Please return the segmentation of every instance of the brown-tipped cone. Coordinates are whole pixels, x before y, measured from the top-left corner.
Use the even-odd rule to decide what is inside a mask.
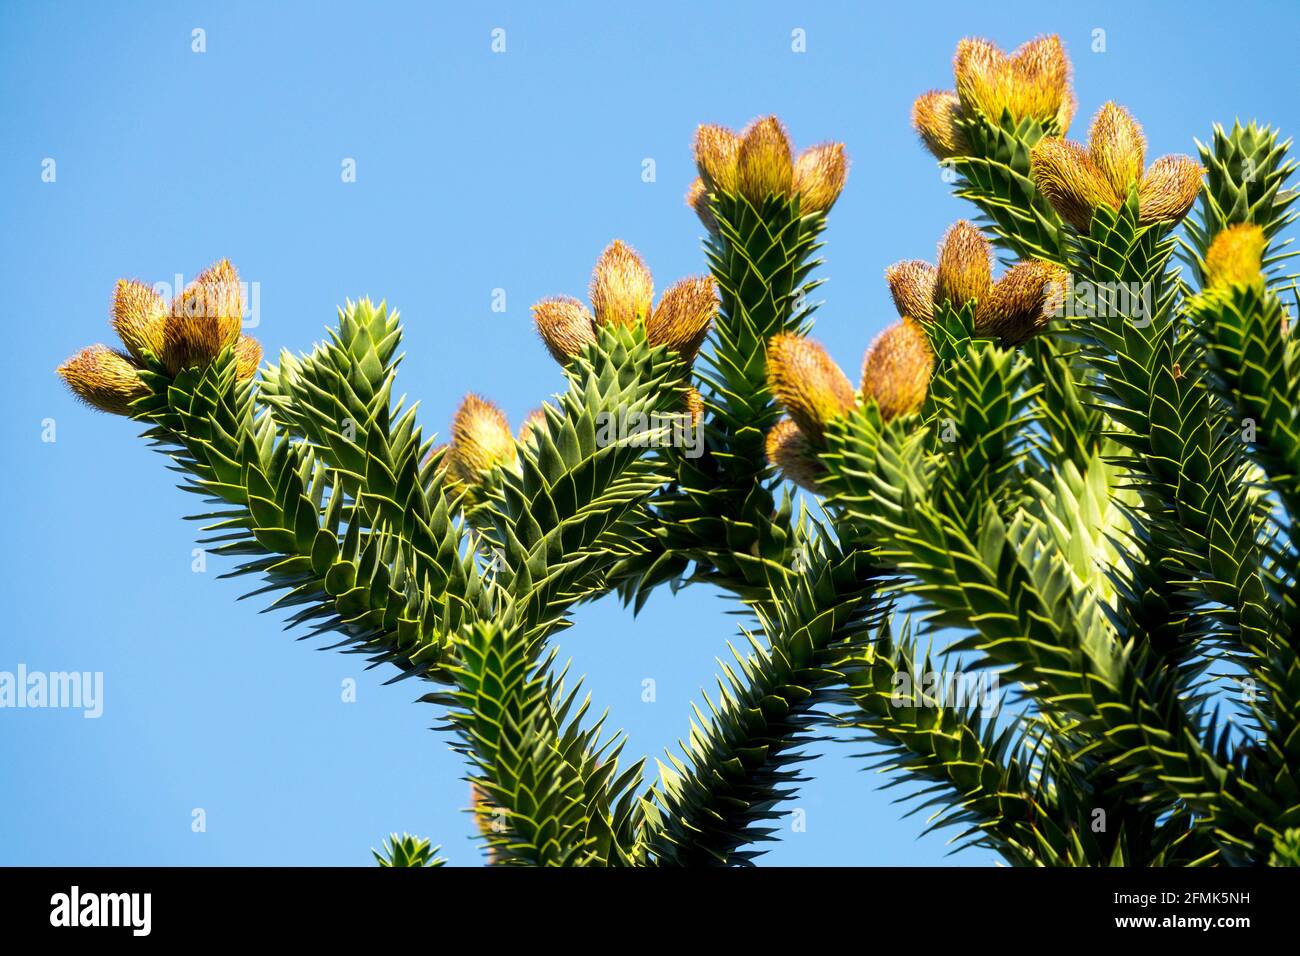
[[[1227,227],[1214,237],[1205,256],[1205,284],[1207,288],[1217,288],[1235,283],[1250,284],[1259,282],[1263,277],[1262,262],[1267,240],[1262,228],[1252,223],[1239,223]]]
[[[1103,204],[1117,209],[1121,203],[1105,178],[1095,167],[1084,148],[1078,144],[1060,139],[1043,139],[1031,149],[1031,176],[1036,186],[1060,216],[1080,233],[1088,233],[1095,210]]]
[[[738,162],[740,146],[740,139],[733,131],[721,126],[705,124],[698,127],[694,144],[694,154],[698,170],[703,181],[709,189],[721,192],[736,193],[738,186]]]
[[[970,150],[962,124],[961,102],[955,92],[934,90],[921,95],[913,104],[912,117],[913,126],[927,149],[937,158],[941,160],[968,154]]]
[[[593,316],[584,305],[577,300],[567,296],[547,299],[537,303],[532,307],[537,332],[553,358],[562,366],[566,366],[587,346],[596,341]]]
[[[862,376],[862,393],[864,398],[877,403],[885,421],[919,410],[924,402],[934,366],[934,357],[924,330],[914,321],[905,319],[886,329],[873,343],[865,355]]]
[[[665,292],[647,324],[647,339],[651,345],[663,345],[676,352],[688,363],[693,361],[708,332],[710,324],[718,308],[718,298],[713,280],[709,275],[680,280]]]
[[[469,485],[478,484],[493,467],[513,462],[517,455],[515,441],[505,415],[495,404],[471,393],[463,401],[453,418],[451,447],[447,457],[449,472],[457,479]]]
[[[827,211],[833,206],[843,189],[847,178],[849,163],[842,143],[827,143],[808,148],[800,154],[794,166],[793,179],[793,188],[801,197],[801,213],[806,214]]]
[[[137,280],[119,280],[115,288],[112,310],[112,325],[120,340],[134,359],[143,363],[145,350],[152,352],[155,357],[161,359],[163,352],[163,328],[167,310],[167,304],[154,290]]]
[[[235,345],[235,356],[237,368],[236,374],[239,380],[247,380],[256,375],[263,353],[259,340],[242,334]]]
[[[99,410],[114,414],[129,416],[131,402],[147,394],[149,390],[128,357],[103,345],[94,345],[84,349],[64,362],[57,370],[73,393],[84,402]]]
[[[743,133],[738,156],[738,189],[753,205],[758,205],[771,195],[788,195],[792,189],[793,171],[792,149],[788,136],[778,118],[773,115],[755,120]]]
[[[602,253],[593,272],[590,290],[590,297],[597,323],[608,326],[619,325],[630,327],[649,318],[653,297],[653,278],[638,253],[622,242],[616,239]]]
[[[1144,225],[1165,221],[1179,222],[1190,209],[1200,191],[1204,169],[1190,157],[1181,155],[1168,155],[1158,159],[1150,166],[1142,180],[1139,189],[1139,222]]]
[[[547,425],[546,414],[544,408],[538,408],[531,411],[525,418],[520,428],[518,439],[520,443],[525,443],[538,434],[545,432]]]
[[[707,231],[712,235],[717,235],[719,230],[717,221],[712,209],[712,203],[709,191],[702,179],[697,177],[692,183],[685,197],[686,203],[696,214]]]
[[[1070,85],[1070,64],[1058,35],[1050,35],[1037,38],[1022,45],[1009,59],[1014,92],[1012,113],[1018,120],[1029,116],[1041,122],[1056,121],[1058,134],[1064,135],[1073,116],[1074,100]]]
[[[200,275],[173,303],[163,325],[163,362],[173,376],[182,368],[208,365],[226,346],[233,346],[238,339],[242,322],[242,296],[236,271],[228,260],[222,260]]]
[[[959,220],[949,229],[940,245],[934,299],[936,305],[947,302],[957,309],[969,301],[986,298],[992,286],[992,247],[976,226],[964,220]]]
[[[907,317],[920,321],[926,321],[932,318],[937,274],[935,267],[921,260],[909,260],[896,263],[887,268],[885,274],[890,292],[900,317]]]
[[[826,425],[831,419],[849,413],[856,405],[854,390],[849,380],[820,344],[794,334],[780,333],[769,341],[767,353],[769,387],[779,403],[783,406],[809,439],[820,442]]]
[[[824,472],[824,468],[817,459],[815,450],[794,420],[784,417],[767,434],[765,444],[767,458],[770,464],[798,486],[812,492],[819,492],[817,480]]]
[[[1145,160],[1145,138],[1140,126],[1127,110],[1114,102],[1106,102],[1094,118],[1089,135],[1089,157],[1096,168],[1105,179],[1117,197],[1126,197],[1131,186],[1141,181]]]
[[[954,73],[957,95],[965,112],[981,111],[994,125],[998,123],[1003,109],[1011,105],[1012,89],[1011,66],[1005,55],[995,44],[980,38],[965,38],[959,41],[954,58]]]
[[[1013,346],[1021,344],[1040,332],[1061,312],[1068,277],[1066,270],[1058,266],[1036,260],[1027,260],[1016,264],[996,283],[988,299],[981,302],[977,310],[975,328],[977,335],[1001,338],[1004,345]]]

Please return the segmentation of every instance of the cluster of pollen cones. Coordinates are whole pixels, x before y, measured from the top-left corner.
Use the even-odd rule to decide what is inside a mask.
[[[536,330],[547,350],[562,367],[570,367],[597,339],[597,330],[602,327],[643,327],[648,344],[675,352],[686,373],[694,362],[720,305],[715,286],[710,276],[687,277],[670,286],[655,303],[653,276],[640,256],[626,244],[615,239],[600,255],[592,274],[588,296],[591,308],[573,297],[559,296],[542,300],[532,307]],[[516,442],[505,413],[495,404],[472,393],[463,400],[453,418],[450,442],[433,450],[432,455],[442,454],[440,465],[446,486],[457,492],[470,492],[496,467],[514,467],[518,459],[518,444],[527,442],[534,427],[545,427],[545,410],[537,409],[526,418]],[[687,388],[681,413],[689,415],[692,426],[698,423],[704,403],[697,389]]]
[[[233,348],[239,379],[253,378],[263,355],[258,340],[242,334],[243,296],[237,272],[227,259],[210,267],[168,305],[154,289],[138,281],[121,279],[114,290],[111,324],[125,350],[96,345],[81,350],[57,369],[75,395],[95,408],[114,414],[131,415],[132,403],[150,392],[139,372],[158,364],[171,377],[186,368],[207,366],[227,348]]]
[[[988,40],[969,38],[960,41],[954,60],[955,91],[935,89],[920,96],[913,105],[913,124],[926,148],[941,160],[956,160],[973,153],[972,133],[984,122],[995,127],[1007,120],[1012,130],[1027,121],[1039,124],[1044,135],[1031,149],[1031,180],[1063,220],[1085,234],[1097,209],[1105,205],[1117,210],[1136,189],[1141,224],[1180,220],[1189,210],[1199,190],[1204,170],[1188,156],[1168,155],[1145,166],[1145,138],[1138,123],[1125,108],[1111,101],[1104,104],[1094,118],[1086,147],[1065,139],[1075,110],[1075,98],[1070,85],[1070,64],[1058,37],[1046,36],[1030,41],[1008,56]]]
[[[976,334],[1014,348],[1040,333],[1060,310],[1068,276],[1059,265],[1031,259],[1017,262],[994,281],[992,247],[976,226],[962,220],[951,227],[939,246],[937,264],[912,259],[891,265],[885,275],[899,318],[869,346],[856,388],[820,345],[799,335],[779,334],[766,344],[769,391],[788,414],[767,435],[768,457],[787,477],[806,488],[817,489],[828,423],[871,402],[885,422],[919,411],[925,402],[935,361],[926,327],[940,310],[969,311]],[[954,56],[954,89],[927,91],[913,105],[913,123],[925,146],[940,160],[958,162],[979,152],[981,139],[993,133],[1031,136],[1030,169],[1033,184],[1069,227],[1088,232],[1096,210],[1136,200],[1140,224],[1176,221],[1186,214],[1199,190],[1204,170],[1186,156],[1164,156],[1147,166],[1143,130],[1122,106],[1107,102],[1095,116],[1086,146],[1065,140],[1076,106],[1070,64],[1058,37],[1046,35],[1007,54],[985,39],[963,39]],[[149,389],[142,370],[174,376],[187,367],[204,366],[231,347],[240,379],[253,377],[262,356],[258,342],[240,333],[243,302],[236,270],[225,260],[211,267],[169,305],[140,282],[122,280],[115,290],[112,322],[124,350],[95,345],[70,358],[58,370],[75,394],[98,409],[125,415]],[[618,240],[603,251],[593,271],[587,303],[566,295],[545,299],[532,307],[537,332],[550,355],[568,369],[596,345],[601,328],[642,328],[649,345],[663,347],[679,357],[685,381],[719,310],[718,290],[709,276],[688,277],[672,285],[655,301],[654,279],[639,254]],[[765,115],[738,132],[716,125],[700,125],[693,144],[698,174],[686,198],[716,242],[733,242],[720,218],[747,205],[758,214],[779,200],[798,217],[825,217],[845,187],[849,166],[843,143],[824,143],[796,152],[780,119]],[[449,442],[433,451],[448,488],[468,492],[496,467],[517,467],[519,445],[548,420],[543,408],[530,413],[517,436],[499,407],[470,393],[454,414]],[[1208,285],[1257,278],[1265,242],[1257,227],[1227,230],[1216,241],[1205,264]],[[703,398],[688,387],[681,408],[696,424],[703,412]]]
[[[1061,307],[1067,276],[1063,268],[1031,259],[1014,264],[996,283],[993,279],[993,251],[987,239],[969,222],[959,221],[950,228],[939,247],[937,266],[917,259],[899,262],[886,269],[886,279],[900,318],[877,338],[865,355],[859,388],[855,390],[844,373],[817,342],[795,335],[774,336],[768,347],[768,382],[773,395],[790,415],[769,433],[767,444],[770,461],[795,483],[815,491],[820,468],[815,455],[823,445],[826,427],[832,419],[849,414],[865,402],[874,402],[885,421],[918,411],[925,402],[935,361],[925,327],[938,308],[973,309],[975,335],[999,339],[1005,345],[1019,345],[1043,329]]]

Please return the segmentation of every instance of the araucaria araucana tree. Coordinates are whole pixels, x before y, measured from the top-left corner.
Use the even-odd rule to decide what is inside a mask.
[[[222,260],[169,305],[142,283],[119,283],[112,319],[125,351],[92,346],[59,370],[87,403],[137,420],[204,501],[205,543],[263,581],[294,622],[417,677],[467,762],[475,814],[494,865],[718,865],[750,862],[795,790],[812,735],[867,741],[895,780],[917,782],[934,823],[1016,865],[1300,864],[1300,354],[1283,232],[1295,219],[1288,146],[1267,126],[1216,127],[1197,157],[1147,158],[1142,128],[1121,105],[1105,103],[1081,144],[1066,138],[1075,106],[1062,44],[1045,36],[1008,55],[984,40],[963,40],[955,54],[955,90],[926,93],[913,106],[916,131],[980,215],[946,230],[935,264],[904,260],[885,272],[900,317],[869,348],[857,387],[810,338],[822,231],[849,172],[841,143],[795,151],[776,117],[759,118],[742,132],[701,125],[694,146],[700,174],[686,198],[705,226],[709,275],[677,282],[659,297],[639,255],[617,240],[598,258],[587,304],[562,296],[535,305],[536,327],[566,384],[514,433],[496,405],[470,394],[453,417],[449,443],[435,447],[393,392],[401,334],[397,314],[368,300],[346,303],[326,342],[270,365],[241,329],[242,299],[234,267]],[[638,610],[653,590],[702,582],[731,595],[747,621],[713,699],[695,710],[688,742],[648,783],[557,662],[550,642],[577,605],[612,592]],[[441,863],[428,841],[394,836],[378,858],[391,866]]]

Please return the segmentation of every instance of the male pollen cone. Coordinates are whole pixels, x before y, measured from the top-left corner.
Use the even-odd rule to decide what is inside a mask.
[[[156,357],[162,359],[164,338],[163,329],[167,311],[166,303],[152,288],[136,280],[121,279],[116,283],[112,309],[112,325],[119,338],[130,354],[137,362],[143,362],[146,349]]]
[[[686,204],[690,206],[710,234],[717,235],[719,231],[717,220],[713,212],[709,191],[702,178],[698,177],[692,181],[685,198]]]
[[[1043,122],[1054,120],[1060,133],[1064,133],[1069,127],[1075,107],[1074,95],[1070,85],[1071,65],[1058,35],[1046,35],[1027,42],[1017,49],[1010,59],[1013,74],[1017,81],[1017,103],[1024,116],[1031,116]]]
[[[256,373],[262,359],[263,351],[261,346],[257,339],[242,334],[235,345],[236,373],[238,379],[245,380],[252,378]]]
[[[755,120],[743,133],[738,154],[738,189],[755,207],[772,195],[788,195],[792,189],[793,171],[792,149],[789,138],[778,118],[772,115]]]
[[[568,364],[588,346],[596,341],[593,315],[577,300],[567,295],[543,300],[532,307],[537,331],[552,357],[563,366]]]
[[[1200,192],[1205,168],[1186,155],[1167,155],[1156,160],[1148,169],[1139,186],[1139,222],[1144,225],[1164,221],[1176,222],[1182,219],[1190,209]]]
[[[84,349],[64,362],[57,371],[75,395],[89,405],[107,413],[130,416],[130,404],[150,391],[127,356],[99,344]]]
[[[941,160],[970,153],[970,147],[962,126],[961,104],[957,95],[950,91],[933,90],[921,95],[913,104],[912,117],[913,126],[927,149],[937,158]]]
[[[1031,149],[1031,176],[1036,186],[1060,216],[1080,233],[1088,233],[1094,211],[1102,205],[1118,208],[1119,202],[1102,173],[1095,167],[1084,147],[1071,141],[1054,139],[1043,139]]]
[[[1068,278],[1066,270],[1056,265],[1036,260],[1026,260],[1013,265],[996,284],[987,299],[980,302],[976,312],[975,331],[978,335],[1000,338],[1005,346],[1021,345],[1044,329],[1052,318],[1060,314]]]
[[[796,422],[789,418],[782,418],[767,434],[765,444],[766,455],[769,462],[787,478],[807,491],[818,492],[817,478],[824,472],[824,468],[817,459],[815,450]]]
[[[1127,197],[1130,187],[1141,179],[1145,164],[1145,138],[1140,126],[1127,110],[1113,102],[1108,102],[1100,109],[1091,126],[1089,136],[1089,157],[1120,200]]]
[[[1213,238],[1205,257],[1205,284],[1207,288],[1219,288],[1236,283],[1251,284],[1259,282],[1262,278],[1262,261],[1267,242],[1263,229],[1254,223],[1240,223],[1226,227]]]
[[[894,264],[885,269],[886,280],[899,315],[921,321],[927,321],[933,317],[937,271],[934,266],[922,260],[906,260]]]
[[[228,260],[223,259],[200,275],[173,303],[163,325],[163,362],[173,376],[184,367],[207,365],[226,347],[236,345],[242,322],[242,295],[236,270]]]
[[[451,446],[447,455],[449,473],[461,482],[470,485],[479,483],[493,467],[513,462],[517,454],[515,440],[505,415],[495,404],[472,393],[467,395],[453,417]]]
[[[917,322],[904,318],[881,333],[865,354],[862,376],[862,391],[864,398],[874,400],[879,407],[885,421],[919,410],[924,403],[934,366],[934,356],[924,331]]]
[[[687,389],[685,397],[685,408],[688,415],[691,428],[695,428],[699,425],[705,410],[704,400],[699,390],[692,386]]]
[[[986,298],[992,287],[992,251],[990,243],[975,226],[963,219],[951,226],[940,246],[936,278],[935,299],[936,304],[947,302],[958,309],[969,301]]]
[[[663,345],[676,352],[689,364],[693,361],[707,334],[712,320],[718,309],[719,301],[712,276],[699,276],[682,279],[666,290],[646,325],[647,339],[651,345]]]
[[[832,419],[850,413],[856,406],[856,398],[852,384],[820,344],[797,335],[782,332],[769,341],[767,353],[769,389],[811,441],[822,441],[826,424]]]
[[[604,251],[598,260],[593,272],[590,289],[590,297],[597,323],[608,326],[620,325],[631,327],[650,318],[653,295],[653,280],[650,272],[639,255],[620,240],[614,240]]]
[[[733,193],[738,190],[738,164],[741,139],[733,132],[725,127],[709,124],[702,124],[697,129],[694,145],[694,153],[698,170],[703,183],[709,190]]]
[[[842,143],[825,143],[805,149],[796,159],[793,175],[793,188],[801,197],[800,211],[803,215],[828,211],[838,199],[847,179],[849,163]]]

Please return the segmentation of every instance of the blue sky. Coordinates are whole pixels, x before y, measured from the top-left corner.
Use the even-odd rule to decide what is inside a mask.
[[[528,305],[549,294],[583,294],[595,256],[615,236],[641,250],[660,286],[705,269],[698,224],[681,199],[693,175],[689,142],[699,121],[740,126],[758,114],[779,113],[799,146],[834,138],[848,144],[853,171],[827,231],[825,300],[815,334],[846,368],[855,368],[868,341],[894,318],[881,273],[893,260],[930,257],[946,225],[972,211],[953,197],[908,127],[911,100],[926,89],[951,86],[950,56],[961,35],[984,35],[1010,47],[1042,32],[1060,32],[1073,59],[1080,106],[1076,137],[1103,101],[1117,98],[1146,126],[1150,156],[1191,151],[1215,121],[1256,118],[1295,132],[1293,6],[1287,3],[923,4],[495,4],[467,12],[467,4],[23,3],[0,8],[0,211],[0,257],[10,345],[0,395],[10,510],[0,564],[8,626],[0,647],[0,670],[103,672],[103,716],[90,721],[74,710],[0,710],[0,864],[362,864],[390,830],[410,830],[441,844],[453,864],[478,864],[461,765],[411,682],[389,686],[358,657],[316,652],[240,595],[219,558],[193,571],[194,503],[126,421],[86,411],[65,392],[52,369],[81,346],[109,339],[108,302],[117,277],[170,282],[227,255],[260,291],[260,338],[270,353],[309,348],[346,297],[385,297],[407,321],[401,389],[420,402],[424,428],[442,432],[458,399],[471,388],[499,401],[516,424],[562,381],[531,329]],[[581,610],[560,645],[636,754],[656,755],[688,731],[688,703],[714,682],[715,664],[736,624],[714,593],[657,594],[636,622],[611,600]],[[893,804],[852,744],[824,744],[796,801],[807,829],[785,828],[765,861],[774,864],[991,864],[987,852],[946,857],[946,838]],[[643,679],[656,680],[657,702],[641,702]],[[806,53],[791,52],[792,30],[806,31]],[[340,181],[344,160],[355,160],[356,183]],[[355,703],[340,699],[347,679],[358,681]],[[490,49],[495,28],[505,30],[505,53]],[[205,30],[206,52],[192,52],[194,29]],[[1105,52],[1092,52],[1095,29],[1105,30]],[[496,289],[505,290],[505,312],[491,310]],[[195,809],[205,812],[206,832],[192,830]],[[655,181],[643,182],[644,159],[654,159]],[[54,159],[55,182],[42,181],[45,160]]]

